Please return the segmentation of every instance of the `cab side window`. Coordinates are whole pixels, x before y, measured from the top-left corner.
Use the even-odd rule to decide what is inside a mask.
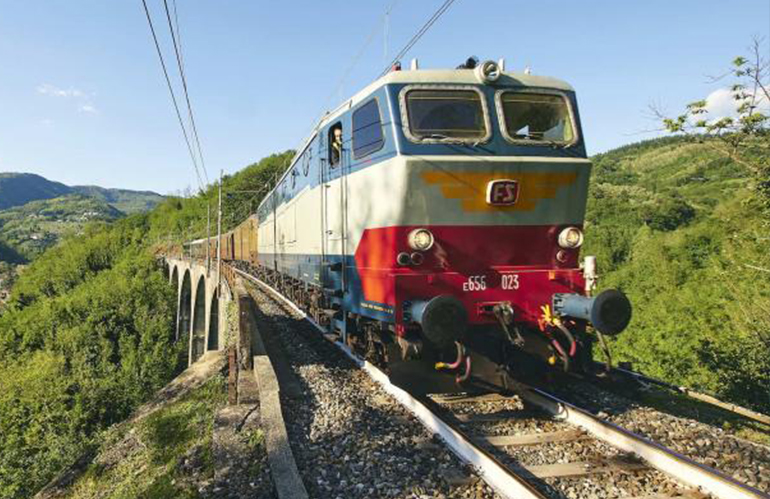
[[[368,155],[382,148],[384,142],[382,126],[378,103],[376,99],[372,99],[353,112],[352,119],[352,132],[353,154],[354,158],[358,159]]]
[[[343,148],[343,142],[342,133],[343,131],[341,123],[337,123],[330,127],[328,140],[329,148],[329,162],[332,167],[339,165],[341,163]]]

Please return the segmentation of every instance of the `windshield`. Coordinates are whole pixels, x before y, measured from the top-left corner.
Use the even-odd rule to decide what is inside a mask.
[[[479,92],[473,90],[415,89],[407,92],[406,97],[406,104],[410,134],[416,140],[435,139],[484,140],[488,135],[484,109]]]
[[[504,133],[509,140],[567,144],[572,143],[575,137],[570,112],[566,99],[560,95],[526,92],[506,92],[501,95],[500,100],[505,128]]]

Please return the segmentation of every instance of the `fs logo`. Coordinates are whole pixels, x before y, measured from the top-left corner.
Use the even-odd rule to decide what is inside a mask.
[[[501,179],[490,181],[487,186],[487,193],[486,200],[489,205],[498,206],[509,206],[515,204],[519,196],[519,184],[517,180]]]

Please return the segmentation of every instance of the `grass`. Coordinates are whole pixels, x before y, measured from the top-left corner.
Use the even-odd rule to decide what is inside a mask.
[[[132,427],[123,427],[106,437],[102,452],[70,489],[69,499],[82,499],[107,496],[118,499],[150,498],[154,499],[199,498],[196,483],[213,477],[212,435],[214,415],[218,409],[226,403],[225,379],[219,375],[199,388],[141,420]]]

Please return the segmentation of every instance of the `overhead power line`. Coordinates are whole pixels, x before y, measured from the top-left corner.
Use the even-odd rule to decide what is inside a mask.
[[[161,65],[176,114],[193,164],[200,189],[203,190],[203,184],[195,155],[189,139],[175,95],[163,56],[149,11],[146,0],[142,0],[143,6]]]
[[[361,47],[358,52],[353,58],[349,66],[343,73],[337,85],[328,98],[326,103],[340,90],[350,74],[360,60],[366,49],[380,31],[380,27],[383,26],[383,30],[387,30],[387,23],[389,15],[395,7],[399,0],[393,0],[390,4],[382,18],[374,27]]]
[[[192,133],[197,147],[198,155],[206,184],[209,183],[208,177],[199,137],[189,96],[183,62],[181,52],[181,37],[179,34],[178,19],[176,13],[176,3],[174,0],[174,14],[176,26],[175,30],[172,22],[167,0],[164,0],[164,6],[168,23],[169,30],[171,35],[181,79],[190,121]]]
[[[327,97],[324,102],[321,108],[320,114],[312,121],[310,131],[312,131],[323,117],[327,110],[328,106],[335,94],[341,91],[346,80],[360,60],[366,49],[371,43],[379,31],[382,25],[385,36],[387,36],[388,22],[389,16],[400,0],[393,0],[386,9],[382,17],[373,28],[356,54],[352,59],[346,70],[342,74],[335,87]],[[301,152],[299,148],[304,144],[305,136],[303,136],[303,141],[297,151],[297,153]]]
[[[394,58],[392,62],[386,67],[380,75],[380,77],[388,73],[394,65],[403,58],[419,40],[451,6],[456,0],[446,0],[431,17],[399,52]]]

